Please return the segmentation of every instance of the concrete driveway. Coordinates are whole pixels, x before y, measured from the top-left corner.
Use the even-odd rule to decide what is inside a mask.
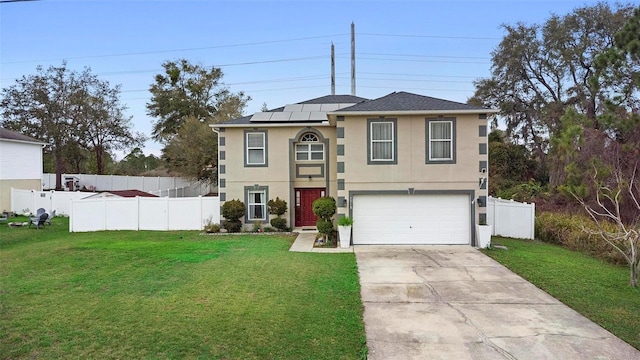
[[[640,359],[640,352],[472,247],[466,246],[354,246],[359,269],[366,335],[370,359],[565,359],[618,359],[625,360]]]

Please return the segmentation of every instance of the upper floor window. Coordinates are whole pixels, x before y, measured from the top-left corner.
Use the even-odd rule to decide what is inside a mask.
[[[439,119],[427,120],[427,163],[455,163],[455,119],[447,118],[443,118]]]
[[[296,144],[296,160],[301,161],[317,160],[319,161],[324,160],[324,144],[320,143],[318,138],[316,134],[311,133],[307,133],[302,136],[300,143]]]
[[[368,164],[396,164],[397,162],[396,156],[397,148],[397,138],[396,119],[382,119],[378,120],[370,119],[368,122],[368,135],[369,147]]]
[[[261,131],[259,132],[245,132],[245,166],[267,166],[266,131]]]

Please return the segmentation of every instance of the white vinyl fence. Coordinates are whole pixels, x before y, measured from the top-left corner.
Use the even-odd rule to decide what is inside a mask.
[[[501,236],[525,239],[534,239],[535,207],[535,203],[522,203],[511,200],[505,200],[498,198],[489,197],[487,207],[487,223],[492,226],[492,235],[497,236]]]
[[[207,184],[176,177],[155,177],[133,176],[107,175],[83,174],[62,174],[63,183],[65,176],[79,178],[79,188],[84,187],[92,191],[131,190],[135,189],[150,193],[161,197],[165,196],[174,197],[192,197],[207,194],[213,190],[211,186]],[[51,189],[55,188],[56,180],[55,174],[49,173],[44,173],[42,179],[42,183],[43,189]]]
[[[69,215],[71,210],[71,201],[81,199],[97,193],[85,192],[47,191],[25,190],[11,188],[11,211],[24,215],[35,214],[38,208],[44,208],[48,213],[55,209],[57,215]]]
[[[220,202],[218,197],[204,197],[200,196],[187,198],[149,198],[145,197],[127,198],[104,198],[77,200],[71,202],[70,227],[70,232],[82,232],[110,230],[202,230],[206,222],[220,223]]]

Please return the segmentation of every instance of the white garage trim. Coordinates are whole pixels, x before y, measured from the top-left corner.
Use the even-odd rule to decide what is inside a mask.
[[[381,245],[392,244],[399,245],[403,244],[462,245],[471,245],[475,243],[473,227],[475,212],[475,207],[471,202],[474,197],[474,191],[416,191],[412,194],[406,191],[376,192],[360,192],[352,191],[350,195],[350,213],[354,220],[353,231],[353,241],[354,245],[377,244]]]

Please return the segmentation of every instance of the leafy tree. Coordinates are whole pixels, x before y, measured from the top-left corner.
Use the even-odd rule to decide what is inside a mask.
[[[2,126],[46,142],[48,146],[46,150],[52,154],[55,162],[56,182],[56,189],[62,189],[61,175],[64,170],[63,150],[66,144],[74,140],[72,123],[71,104],[70,100],[75,90],[78,74],[66,68],[66,62],[59,67],[50,67],[46,70],[41,66],[36,67],[37,74],[26,76],[16,80],[15,84],[2,90],[1,110],[2,114]]]
[[[216,183],[217,179],[217,173],[216,169],[218,152],[217,147],[217,136],[208,125],[199,121],[196,117],[187,117],[175,136],[170,140],[162,151],[163,153],[162,157],[165,161],[168,169],[179,174],[184,177],[200,181]]]
[[[100,173],[104,171],[103,156],[113,149],[125,148],[133,143],[138,143],[142,140],[141,136],[131,134],[130,123],[122,114],[124,108],[118,101],[119,87],[111,88],[107,82],[101,81],[86,67],[81,73],[68,69],[64,61],[60,67],[51,66],[47,70],[38,65],[35,75],[28,75],[16,80],[15,84],[3,89],[0,104],[0,113],[2,117],[2,126],[25,134],[41,140],[47,143],[46,153],[53,155],[56,175],[56,189],[62,189],[61,173],[65,171],[65,165],[71,165],[78,170],[87,157],[82,148],[95,151],[96,170]]]
[[[614,45],[596,58],[596,75],[591,79],[595,87],[601,78],[614,79],[624,78],[626,80],[620,83],[619,91],[615,93],[612,102],[624,103],[634,99],[633,94],[636,89],[640,88],[640,6],[633,10],[633,15],[629,17],[623,26],[614,36]],[[621,75],[621,69],[628,69],[629,71]],[[629,109],[637,111],[638,107],[636,102],[636,107]]]
[[[131,118],[124,115],[126,108],[119,100],[120,86],[111,87],[107,81],[101,81],[95,76],[85,72],[79,89],[73,98],[73,105],[74,117],[79,134],[78,141],[84,147],[93,151],[95,156],[96,174],[104,174],[105,165],[103,159],[105,155],[113,150],[122,150],[136,146],[141,146],[146,138],[140,133],[131,133]]]
[[[76,142],[70,142],[65,144],[62,150],[65,163],[65,168],[67,172],[78,173],[86,173],[87,163],[89,161],[89,157],[90,153]]]
[[[155,139],[166,143],[175,136],[187,117],[191,117],[205,123],[227,120],[242,116],[242,111],[250,99],[243,92],[233,93],[220,82],[223,76],[221,69],[213,67],[209,69],[201,65],[194,65],[185,59],[174,61],[167,61],[163,63],[164,73],[155,76],[155,81],[150,88],[152,96],[150,101],[147,105],[148,115],[159,119],[154,125],[153,135]]]
[[[586,115],[591,127],[596,128],[600,126],[598,115],[602,113],[609,94],[618,92],[628,81],[632,68],[627,64],[622,64],[611,78],[600,77],[595,84],[591,79],[596,70],[595,57],[611,47],[614,35],[622,26],[633,10],[630,5],[617,5],[613,8],[605,3],[575,9],[572,13],[562,16],[554,15],[543,24],[528,25],[521,23],[503,26],[507,34],[492,54],[492,76],[475,82],[476,93],[468,102],[500,109],[499,118],[505,120],[507,135],[531,147],[537,158],[545,161],[548,148],[548,138],[560,130],[560,119],[569,106]],[[562,174],[552,173],[552,183],[559,184],[562,180]],[[638,93],[628,95],[637,98]]]
[[[494,130],[489,135],[489,192],[491,195],[504,197],[503,193],[511,191],[513,187],[531,180],[542,183],[546,182],[544,171],[540,169],[538,164],[533,158],[529,150],[523,145],[515,144],[505,137],[501,130]]]
[[[146,156],[140,148],[136,147],[118,163],[118,173],[125,175],[139,175],[149,171],[157,169],[160,166],[161,160],[153,154]]]

